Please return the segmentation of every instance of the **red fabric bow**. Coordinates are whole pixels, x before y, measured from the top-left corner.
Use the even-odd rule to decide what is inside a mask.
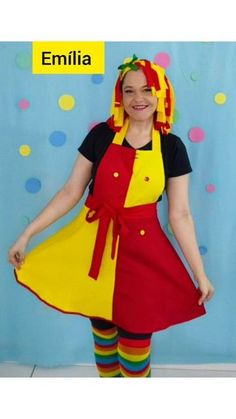
[[[106,241],[107,234],[109,226],[111,220],[113,220],[113,229],[112,234],[113,236],[112,241],[111,258],[114,259],[116,250],[116,245],[118,236],[121,232],[125,234],[128,234],[128,229],[122,217],[121,213],[105,203],[101,204],[94,200],[90,194],[86,202],[86,203],[90,208],[86,216],[86,221],[90,222],[94,222],[95,220],[99,220],[97,235],[95,244],[92,262],[90,269],[89,274],[92,278],[97,279],[99,272]]]
[[[116,209],[105,203],[101,203],[90,194],[89,194],[86,200],[85,205],[89,207],[89,209],[86,215],[86,221],[91,223],[98,219],[99,221],[97,233],[90,270],[88,275],[94,279],[98,277],[106,241],[107,234],[110,222],[113,221],[112,240],[111,258],[114,259],[116,250],[116,246],[118,235],[123,234],[127,234],[129,230],[125,221],[126,218],[141,218],[147,216],[152,216],[156,215],[156,203],[147,204],[131,207],[123,207]]]

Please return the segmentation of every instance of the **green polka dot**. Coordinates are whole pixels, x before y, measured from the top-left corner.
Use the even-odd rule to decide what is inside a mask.
[[[16,63],[19,68],[23,69],[27,69],[31,68],[31,54],[30,54],[26,52],[21,52],[17,54],[16,59]]]
[[[192,81],[196,81],[199,80],[200,76],[199,73],[195,72],[192,72],[190,75],[190,77]]]
[[[180,114],[178,110],[176,108],[174,111],[173,121],[174,123],[178,122],[180,118]]]
[[[168,234],[173,235],[173,232],[169,223],[167,225],[167,230]]]

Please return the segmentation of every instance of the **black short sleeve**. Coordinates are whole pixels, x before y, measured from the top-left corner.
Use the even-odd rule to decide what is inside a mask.
[[[187,173],[193,172],[190,162],[185,144],[184,144],[180,138],[174,135],[172,135],[173,141],[170,154],[170,158],[168,160],[168,177],[173,177],[183,175]]]
[[[89,131],[89,132],[86,136],[81,144],[78,148],[78,151],[89,160],[94,163],[95,162],[96,154],[96,139],[100,138],[102,130],[103,132],[104,130],[104,123],[99,123]]]

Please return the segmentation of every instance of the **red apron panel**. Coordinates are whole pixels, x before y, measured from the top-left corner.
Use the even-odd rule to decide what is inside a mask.
[[[204,306],[199,306],[198,302],[200,295],[182,261],[174,248],[163,231],[157,217],[153,217],[131,221],[129,227],[129,234],[124,237],[120,237],[116,271],[116,278],[113,307],[113,321],[130,331],[139,332],[149,332],[164,329],[172,325],[193,319],[206,313]]]
[[[123,147],[116,144],[111,144],[108,148],[99,165],[96,175],[93,193],[94,198],[101,202],[106,203],[114,208],[123,208],[132,174],[135,157],[135,150],[131,148]]]

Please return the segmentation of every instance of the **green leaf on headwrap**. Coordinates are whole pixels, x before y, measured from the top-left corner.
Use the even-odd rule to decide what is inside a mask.
[[[138,58],[134,53],[133,57],[130,62],[128,62],[119,66],[118,69],[122,71],[123,72],[126,68],[130,68],[130,69],[135,71],[139,70],[139,67],[134,64],[135,61],[139,59]]]

